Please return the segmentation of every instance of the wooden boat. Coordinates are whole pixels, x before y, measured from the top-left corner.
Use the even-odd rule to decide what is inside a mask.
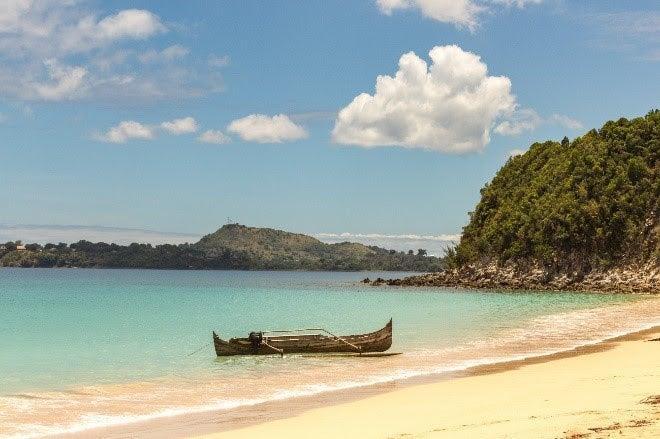
[[[289,331],[275,331],[251,332],[247,338],[233,338],[228,341],[223,340],[213,331],[213,337],[215,351],[218,356],[251,355],[267,355],[291,353],[347,353],[364,354],[387,351],[391,347],[392,341],[392,319],[384,327],[374,332],[364,334],[343,336],[337,336],[322,328],[304,329]]]

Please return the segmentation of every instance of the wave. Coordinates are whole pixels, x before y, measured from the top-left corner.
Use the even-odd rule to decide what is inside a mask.
[[[114,386],[111,391],[102,386],[95,386],[93,391],[26,393],[0,397],[0,408],[11,408],[12,413],[44,413],[60,407],[64,403],[78,401],[84,408],[74,420],[51,422],[11,418],[11,414],[0,415],[0,431],[5,430],[8,434],[2,437],[14,439],[83,432],[91,429],[116,426],[169,417],[216,411],[225,411],[259,404],[344,390],[433,375],[441,376],[468,370],[475,367],[529,359],[566,352],[651,328],[660,325],[660,299],[649,299],[635,302],[553,314],[532,318],[517,327],[504,330],[496,336],[447,348],[418,350],[384,361],[355,363],[355,368],[337,367],[346,365],[336,359],[318,371],[312,368],[297,373],[301,380],[291,385],[290,370],[280,371],[282,380],[273,379],[274,385],[255,397],[241,397],[240,392],[231,393],[231,382],[223,389],[219,382],[203,385],[204,380],[193,381],[187,389],[179,382],[160,382],[147,385],[131,384]],[[132,402],[149,393],[155,399],[169,399],[173,402],[169,406],[142,413],[130,413],[143,406]],[[185,397],[205,392],[207,399],[184,405],[174,403]],[[113,409],[122,413],[92,412],[88,407],[99,406],[103,407],[103,403],[112,404]],[[242,386],[255,377],[243,377]],[[223,390],[219,393],[212,392],[216,385]],[[351,373],[342,373],[342,369],[351,369]],[[328,381],[329,375],[337,379]]]

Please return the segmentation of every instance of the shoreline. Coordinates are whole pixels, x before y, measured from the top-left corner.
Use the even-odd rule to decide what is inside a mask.
[[[494,289],[548,291],[570,291],[577,292],[641,294],[660,294],[660,266],[652,260],[644,264],[616,267],[604,270],[561,272],[536,264],[528,265],[509,263],[502,265],[496,262],[466,265],[464,267],[394,279],[385,279],[379,278],[373,281],[365,279],[361,282],[375,286],[385,285],[392,286],[421,287],[454,287],[480,289]]]
[[[660,328],[656,326],[648,330],[615,338],[597,345],[544,359],[503,364],[452,380],[410,386],[359,400],[321,408],[313,408],[289,418],[261,423],[248,427],[202,436],[206,439],[227,438],[274,437],[301,438],[306,437],[327,438],[336,437],[340,428],[343,437],[377,438],[398,437],[471,438],[475,437],[556,438],[569,439],[615,437],[627,438],[660,437]]]
[[[569,350],[529,358],[475,366],[461,371],[421,376],[362,386],[324,392],[311,395],[294,397],[235,408],[228,410],[212,410],[158,418],[125,424],[95,428],[53,437],[100,437],[117,438],[130,436],[151,437],[188,437],[221,433],[221,438],[226,435],[250,430],[281,422],[294,422],[298,418],[312,412],[338,409],[345,406],[374,398],[378,398],[410,389],[421,389],[476,377],[505,374],[531,366],[545,364],[609,351],[626,342],[644,340],[653,335],[660,335],[660,325],[585,345]],[[656,393],[660,393],[659,387]]]

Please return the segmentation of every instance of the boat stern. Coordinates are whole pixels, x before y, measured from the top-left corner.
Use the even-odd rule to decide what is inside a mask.
[[[217,356],[227,356],[238,355],[245,354],[240,349],[228,342],[220,338],[214,330],[213,333],[213,342],[215,350]]]

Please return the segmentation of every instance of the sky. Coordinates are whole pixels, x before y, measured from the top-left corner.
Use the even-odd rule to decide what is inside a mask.
[[[523,153],[533,142],[578,136],[610,119],[641,116],[660,104],[660,6],[657,1],[479,0],[250,1],[174,2],[99,0],[3,0],[0,13],[0,237],[26,232],[25,240],[57,238],[77,230],[89,239],[128,236],[156,242],[169,236],[175,241],[209,233],[228,221],[313,234],[331,243],[339,238],[389,246],[430,245],[457,239],[484,186],[511,155]]]

